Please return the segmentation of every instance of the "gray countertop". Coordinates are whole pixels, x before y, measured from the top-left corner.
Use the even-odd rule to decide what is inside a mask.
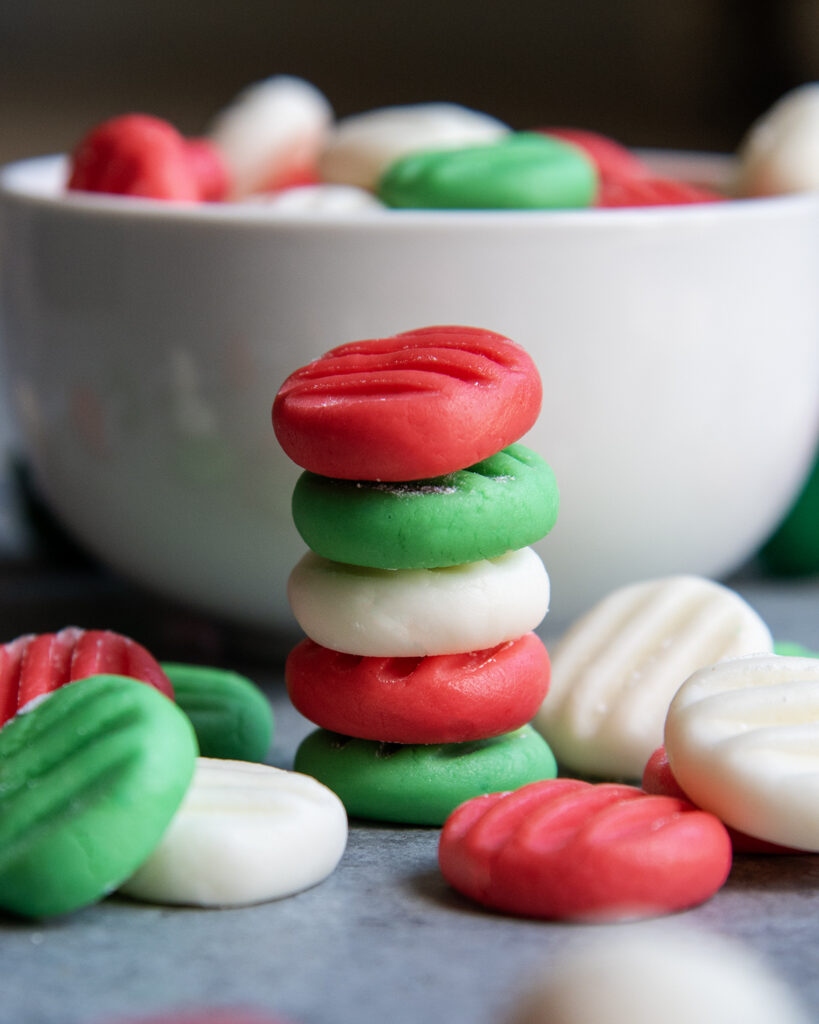
[[[521,920],[480,910],[448,888],[436,868],[437,829],[392,827],[352,821],[347,851],[335,873],[316,888],[280,901],[247,908],[222,910],[172,909],[113,898],[57,921],[31,924],[0,916],[0,1024],[112,1024],[139,1015],[211,1005],[256,1008],[300,1024],[358,1024],[387,1020],[392,1024],[445,1021],[468,1024],[498,1024],[533,971],[548,969],[549,958],[568,943],[582,942],[601,928]],[[693,927],[738,938],[759,953],[815,1008],[819,1006],[819,856],[738,857],[726,886],[707,904],[669,919],[671,927]],[[109,627],[124,630],[136,600],[119,583],[70,560],[59,572],[36,565],[0,566],[0,618],[5,632],[55,628],[67,622],[65,609],[96,601],[111,612]],[[776,638],[819,648],[819,578],[795,583],[760,579],[750,573],[731,582],[767,620]],[[277,657],[259,658],[258,646],[240,667],[262,685],[273,703],[277,725],[270,762],[288,768],[299,740],[312,728],[288,703]],[[162,652],[178,658],[189,648],[199,661],[209,653],[235,664],[240,656],[212,624],[150,604],[157,634],[177,645]]]

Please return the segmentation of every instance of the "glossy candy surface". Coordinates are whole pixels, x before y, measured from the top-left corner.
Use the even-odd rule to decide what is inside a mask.
[[[30,701],[51,692],[69,682],[100,674],[128,676],[148,683],[170,698],[174,696],[171,683],[159,664],[145,648],[131,639],[110,631],[86,630],[76,627],[67,627],[56,633],[24,635],[0,646],[0,726]]]
[[[16,717],[0,730],[0,908],[27,917],[61,915],[102,899],[132,874],[154,849],[181,802],[192,777],[197,751],[194,733],[183,711],[153,688],[126,677],[100,675],[63,686],[45,700]]]
[[[298,749],[295,760],[295,769],[313,776],[337,793],[351,816],[420,825],[440,825],[458,804],[480,794],[518,787],[535,780],[555,777],[556,765],[548,746],[531,727],[526,726],[511,733],[469,743],[434,745],[402,745],[367,741],[318,730],[307,736]]]
[[[156,117],[135,113],[115,117],[95,127],[81,141],[72,154],[68,186],[69,190],[89,191],[156,199],[196,202],[202,200],[202,189],[195,156],[191,158],[186,141],[172,125]]]
[[[518,440],[534,424],[541,406],[541,384],[537,368],[523,348],[504,336],[480,328],[446,326],[421,328],[394,336],[344,344],[288,376],[274,400],[272,416],[276,436],[287,455],[302,468],[323,476],[355,480],[407,481],[434,477],[464,469]]]
[[[445,823],[439,842],[439,864],[447,881],[466,896],[492,908],[526,916],[562,920],[601,921],[655,916],[691,907],[711,897],[726,880],[731,864],[731,843],[720,820],[695,808],[688,802],[669,797],[650,796],[633,787],[611,784],[594,785],[571,779],[556,779],[472,800],[457,809]]]
[[[716,815],[733,828],[769,842],[819,853],[819,659],[768,654],[735,659],[699,670],[685,681],[671,703],[665,725],[665,746],[674,777],[693,802]]]
[[[546,694],[549,681],[549,660],[545,646],[533,632],[490,649],[455,655],[419,658],[365,658],[336,652],[305,639],[289,655],[284,673],[291,702],[307,719],[330,731],[365,739],[407,744],[457,743],[491,737],[516,729],[529,722]]]
[[[201,757],[260,762],[264,760],[270,748],[274,725],[272,707],[262,691],[249,679],[236,672],[203,666],[174,663],[162,663],[163,668],[173,685],[176,702],[189,718],[195,731]]]
[[[369,657],[409,657],[461,653],[483,649],[517,638],[536,628],[548,611],[550,590],[548,576],[541,560],[532,548],[523,548],[492,559],[435,569],[379,570],[329,561],[308,551],[292,570],[288,583],[288,597],[294,616],[307,636],[317,643],[337,651]]]
[[[536,543],[550,531],[557,518],[560,497],[552,469],[539,455],[520,444],[514,444],[475,465],[445,476],[414,482],[372,483],[331,479],[308,473],[302,474],[294,490],[292,506],[294,522],[306,544],[317,554],[335,561],[380,568],[433,568],[490,558]]]
[[[311,777],[261,764],[199,758],[190,788],[155,851],[119,891],[134,898],[151,902],[216,907],[238,906],[286,897],[320,883],[336,868],[347,842],[347,817],[339,798]]]
[[[553,209],[587,207],[593,203],[597,188],[597,173],[593,162],[576,147],[538,133],[511,133],[494,143],[458,149],[431,150],[408,155],[389,166],[378,182],[377,195],[387,206],[408,209]]]

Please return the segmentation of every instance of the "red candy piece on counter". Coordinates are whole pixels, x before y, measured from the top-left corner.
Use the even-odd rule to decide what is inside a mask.
[[[489,907],[519,915],[555,920],[607,921],[660,915],[691,907],[711,897],[723,884],[731,868],[731,843],[724,826],[716,817],[693,807],[689,802],[669,797],[649,795],[634,787],[614,784],[593,784],[571,779],[556,779],[533,783],[511,793],[496,793],[475,798],[458,807],[445,822],[439,844],[439,865],[447,881],[462,894]]]
[[[688,800],[673,774],[665,748],[661,745],[651,756],[646,765],[641,784],[644,791],[651,794],[671,796]],[[795,854],[804,852],[781,846],[746,834],[726,826],[735,853],[768,854]]]
[[[651,176],[651,172],[647,165],[622,144],[602,134],[582,129],[559,127],[551,127],[540,130],[545,134],[556,137],[581,148],[596,166],[601,182],[629,180],[635,178],[646,178]]]
[[[307,719],[329,731],[364,739],[405,744],[457,743],[493,737],[517,729],[531,720],[547,693],[551,667],[546,648],[533,632],[487,650],[463,654],[420,657],[361,657],[337,652],[305,639],[292,650],[286,662],[285,677],[291,702]]]
[[[670,179],[658,177],[643,177],[636,178],[602,181],[596,205],[600,207],[611,208],[693,204],[723,201],[724,197],[705,188]]]
[[[186,140],[188,159],[192,165],[194,176],[198,184],[199,196],[202,201],[211,202],[225,201],[229,192],[231,183],[228,168],[219,149],[208,138],[194,138]]]
[[[160,665],[146,649],[131,639],[112,632],[68,627],[56,633],[25,635],[0,646],[0,727],[33,699],[52,692],[67,683],[101,674],[126,676],[146,682],[173,700],[172,685]]]
[[[274,400],[272,416],[276,436],[287,455],[298,465],[319,475],[347,479],[405,481],[434,477],[468,467],[514,442],[533,426],[540,408],[542,390],[537,368],[524,349],[506,337],[481,328],[437,325],[392,336],[344,344],[288,376]]]
[[[146,114],[126,114],[111,119],[93,128],[72,153],[68,189],[166,200],[200,201],[202,195],[195,159],[191,159],[188,143],[174,127],[161,119]]]

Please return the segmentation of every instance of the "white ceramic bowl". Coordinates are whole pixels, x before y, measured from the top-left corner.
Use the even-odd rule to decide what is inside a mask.
[[[279,451],[270,423],[271,400],[286,374],[336,344],[430,324],[461,323],[499,330],[526,346],[539,364],[544,386],[543,410],[527,441],[554,466],[563,497],[558,526],[539,547],[552,579],[552,622],[556,627],[620,583],[676,571],[721,576],[749,556],[783,513],[807,471],[816,435],[819,395],[819,197],[798,196],[687,207],[529,213],[389,212],[327,216],[270,214],[262,207],[222,205],[192,207],[102,196],[63,195],[63,160],[47,157],[7,167],[0,178],[2,321],[9,389],[26,450],[43,496],[78,539],[113,567],[158,591],[249,625],[289,627],[285,579],[304,548],[290,521],[290,493],[298,471]],[[682,171],[703,180],[727,172],[725,163],[689,157]]]

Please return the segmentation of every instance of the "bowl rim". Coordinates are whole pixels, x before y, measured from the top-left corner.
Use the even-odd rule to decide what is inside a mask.
[[[819,215],[819,192],[756,197],[734,197],[729,194],[736,175],[737,159],[731,155],[696,151],[643,149],[635,151],[661,174],[674,175],[700,185],[716,187],[726,192],[726,201],[720,202],[633,207],[538,210],[425,210],[370,207],[354,210],[312,211],[276,210],[260,202],[228,202],[196,203],[65,190],[69,162],[67,154],[49,154],[17,160],[0,167],[0,207],[13,205],[53,211],[68,216],[115,221],[120,219],[202,226],[210,224],[238,229],[272,231],[297,228],[308,231],[333,229],[370,231],[428,229],[432,227],[485,230],[489,229],[542,230],[548,225],[596,228],[634,223],[653,226],[658,223],[718,221],[751,215],[765,218],[783,213]]]

